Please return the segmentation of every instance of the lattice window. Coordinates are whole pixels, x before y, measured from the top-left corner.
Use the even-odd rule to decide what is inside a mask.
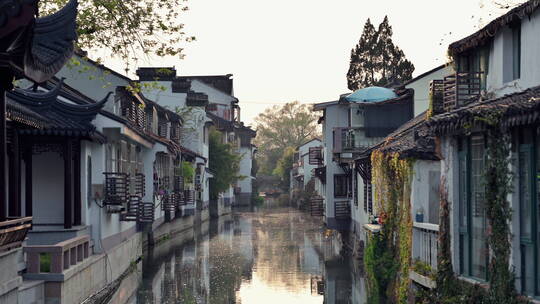
[[[144,109],[144,105],[140,104],[136,104],[135,103],[134,108],[136,114],[134,118],[135,118],[135,123],[137,127],[138,128],[142,130],[145,129],[146,125],[146,114]]]
[[[334,175],[334,197],[340,197],[338,198],[347,197],[349,192],[348,193],[349,180],[346,174],[341,174],[339,175]]]
[[[149,132],[153,132],[153,109],[151,108],[145,111],[146,118],[145,121],[145,129]]]
[[[310,147],[309,150],[309,165],[322,165],[323,161],[322,147]]]
[[[127,142],[122,140],[121,142],[120,140],[120,167],[118,171],[124,173],[129,173],[129,146]]]
[[[159,117],[158,124],[158,135],[162,137],[167,138],[168,131],[167,130],[167,122],[165,118],[163,117]]]
[[[127,201],[129,184],[126,174],[122,173],[113,173],[105,172],[105,184],[104,203],[107,205],[122,205]]]

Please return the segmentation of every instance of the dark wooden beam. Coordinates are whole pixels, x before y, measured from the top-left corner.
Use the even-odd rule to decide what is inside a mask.
[[[9,216],[14,217],[21,217],[20,192],[20,164],[19,137],[16,131],[14,129],[12,133],[13,133],[11,146],[9,168],[9,174],[10,178],[9,183]]]
[[[7,143],[6,120],[6,92],[4,86],[0,84],[0,222],[6,220],[7,216],[7,194],[6,177],[5,175],[7,171],[6,164]]]
[[[30,143],[26,149],[24,157],[25,167],[25,201],[26,211],[25,216],[29,217],[33,215],[33,185],[32,162],[32,147]]]
[[[78,226],[82,224],[81,218],[82,216],[81,211],[82,213],[81,189],[81,146],[79,140],[74,146],[75,151],[74,154],[74,166],[73,170],[74,186],[74,225]]]
[[[64,211],[64,228],[68,229],[72,228],[73,224],[73,220],[72,215],[73,212],[72,207],[72,198],[73,182],[72,184],[73,176],[73,153],[72,140],[67,138],[64,148]]]

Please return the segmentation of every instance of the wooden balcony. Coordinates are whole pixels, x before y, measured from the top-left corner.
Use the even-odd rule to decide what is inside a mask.
[[[16,248],[20,247],[25,239],[28,231],[32,225],[32,217],[24,217],[26,218],[11,219],[0,223],[0,253]]]
[[[357,140],[357,132],[363,132],[363,128],[353,128],[343,127],[341,128],[334,128],[333,133],[334,131],[333,153],[346,153],[361,152],[369,148],[378,143],[381,138],[365,138],[362,140]]]
[[[445,112],[452,110],[476,101],[480,98],[482,87],[481,80],[482,72],[457,72],[459,73],[452,74],[444,78],[443,83],[443,107]]]
[[[136,195],[129,196],[129,200],[125,212],[120,214],[120,219],[121,221],[142,223],[153,222],[154,220],[155,207],[153,202],[143,202],[141,197]]]
[[[324,216],[325,212],[324,207],[324,200],[322,197],[318,196],[313,198],[312,198],[310,202],[310,214],[313,216]]]
[[[341,201],[335,201],[335,218],[337,219],[346,220],[350,219],[351,215],[351,206],[349,201],[348,200],[345,200]]]
[[[174,195],[170,194],[165,194],[164,196],[163,194],[161,201],[161,205],[162,211],[165,211],[172,212],[176,211],[177,206],[176,203],[176,198]]]
[[[113,207],[108,209],[110,213],[120,212],[124,211],[124,206],[128,200],[129,186],[129,182],[128,175],[124,173],[104,172],[105,178],[104,201],[104,205]]]
[[[442,80],[432,80],[430,83],[430,94],[432,99],[431,102],[432,102],[431,106],[432,114],[435,115],[443,113],[444,111],[443,95],[444,89],[444,81]]]
[[[195,204],[195,190],[185,190],[184,193],[184,198],[186,202],[186,204],[192,205]]]
[[[324,159],[322,147],[310,147],[309,150],[309,165],[321,166],[324,162]]]

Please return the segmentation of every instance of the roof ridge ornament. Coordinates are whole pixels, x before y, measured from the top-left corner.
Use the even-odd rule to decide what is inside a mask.
[[[70,0],[61,10],[51,15],[36,19],[33,30],[30,50],[25,53],[24,64],[24,71],[27,76],[35,81],[40,83],[49,79],[61,69],[74,52],[74,42],[77,38],[76,27],[77,8],[78,4],[77,0]]]
[[[61,78],[55,86],[51,90],[47,91],[39,91],[35,92],[31,90],[16,88],[10,93],[15,96],[19,95],[19,96],[24,98],[23,103],[28,104],[36,104],[34,103],[42,104],[51,103],[55,101],[58,97],[62,86],[64,82],[65,78]],[[15,98],[19,101],[19,98]]]

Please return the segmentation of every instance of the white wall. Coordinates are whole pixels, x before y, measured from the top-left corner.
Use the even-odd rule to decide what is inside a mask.
[[[537,55],[540,54],[540,16],[540,11],[538,10],[529,17],[522,18],[521,29],[521,75],[520,79],[504,83],[505,46],[508,51],[508,39],[512,39],[509,27],[497,33],[494,38],[493,47],[490,53],[489,70],[487,81],[487,91],[492,92],[497,96],[502,96],[507,94],[524,90],[524,89],[540,85],[540,57]]]
[[[451,248],[454,272],[459,273],[459,250],[458,252],[459,232],[458,222],[459,214],[459,207],[458,203],[459,199],[459,177],[457,173],[458,172],[458,158],[457,143],[455,139],[443,137],[441,143],[441,148],[442,158],[440,164],[441,180],[447,191],[448,201],[451,205],[450,216],[451,238]]]
[[[236,99],[232,96],[225,93],[217,89],[212,86],[207,84],[202,81],[195,79],[191,80],[191,89],[195,92],[200,92],[204,93],[208,95],[208,99],[210,103],[214,103],[226,105],[230,105]]]
[[[242,156],[240,163],[240,170],[239,175],[246,177],[242,180],[238,181],[238,185],[241,189],[241,193],[252,193],[252,178],[251,173],[253,156],[252,158],[252,147],[240,147],[239,152]]]
[[[126,86],[130,83],[127,78],[120,77],[105,70],[83,59],[76,55],[72,57],[81,63],[79,66],[70,66],[69,64],[63,67],[60,72],[56,75],[58,78],[65,77],[65,83],[81,92],[85,95],[97,101],[102,100],[108,92],[114,92],[105,106],[106,111],[114,112],[113,111],[115,97],[114,94],[117,86]]]
[[[309,149],[313,147],[321,147],[323,143],[319,140],[313,140],[301,146],[299,146],[298,150],[299,154],[303,161],[303,166],[304,182],[303,186],[304,188],[311,179],[313,176],[312,170],[318,167],[318,166],[309,164]]]
[[[39,224],[51,224],[64,225],[64,162],[62,157],[57,152],[46,152],[33,156],[32,170],[33,178],[33,221],[37,229]]]
[[[348,112],[348,106],[344,105],[331,105],[326,108],[326,114],[324,122],[323,135],[323,140],[325,148],[324,155],[326,167],[326,188],[325,195],[326,211],[325,218],[334,218],[334,174],[343,174],[343,170],[334,162],[332,161],[333,153],[333,128],[340,127],[347,127],[348,122],[347,118]]]
[[[413,166],[413,173],[411,189],[411,213],[413,221],[415,221],[415,216],[420,208],[423,210],[424,217],[423,222],[437,224],[439,223],[438,217],[439,206],[440,162],[438,161],[417,160]]]

